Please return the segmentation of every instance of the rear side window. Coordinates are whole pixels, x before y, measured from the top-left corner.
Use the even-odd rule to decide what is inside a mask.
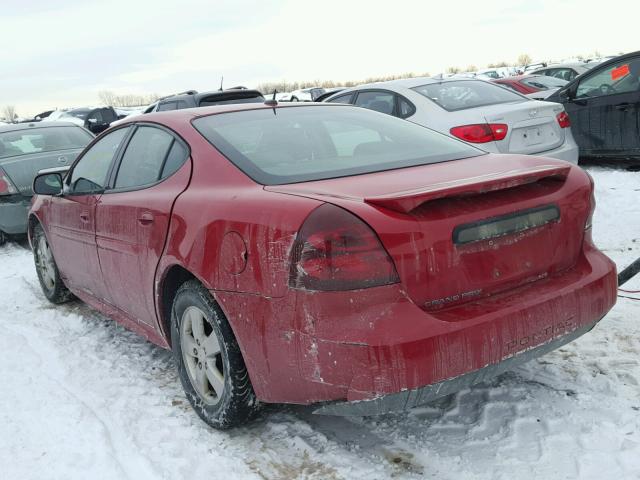
[[[361,107],[387,114],[392,115],[394,111],[394,106],[395,98],[394,93],[382,91],[366,91],[358,93],[355,103],[355,105]]]
[[[546,75],[563,80],[568,82],[574,79],[578,75],[573,69],[567,68],[558,68],[556,69],[551,69],[546,72]]]
[[[397,96],[398,106],[398,116],[401,118],[407,118],[415,113],[415,108],[409,101],[402,97]]]
[[[173,144],[169,151],[162,171],[161,178],[163,179],[168,177],[174,173],[183,165],[187,158],[188,152],[186,148],[178,141],[174,140]]]
[[[173,101],[172,102],[168,102],[162,103],[158,105],[157,111],[163,111],[176,110],[177,108],[177,102]]]
[[[257,109],[206,116],[194,120],[193,125],[207,140],[240,169],[260,184],[273,185],[349,176],[471,157],[485,153],[462,142],[421,126],[387,115],[379,115],[362,108],[331,105],[319,105],[293,108],[283,107],[276,109]]]
[[[460,81],[450,81],[439,83],[432,83],[412,88],[413,90],[431,100],[441,107],[448,111],[455,111],[489,105],[514,102],[520,102],[528,100],[523,96],[500,87],[491,83],[477,80],[464,80]]]
[[[173,136],[160,129],[152,127],[142,126],[136,130],[127,147],[119,167],[115,184],[115,188],[129,188],[153,184],[161,178],[161,174],[166,157],[173,142]]]

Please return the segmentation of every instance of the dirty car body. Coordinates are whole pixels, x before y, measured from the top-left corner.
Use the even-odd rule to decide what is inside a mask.
[[[616,299],[615,266],[592,243],[590,221],[594,206],[592,181],[583,170],[566,162],[532,156],[487,154],[465,143],[400,119],[347,105],[289,104],[277,106],[236,105],[150,114],[104,133],[103,140],[119,132],[105,190],[93,194],[38,196],[32,208],[30,225],[43,227],[65,283],[78,297],[163,347],[171,348],[170,319],[173,298],[182,281],[194,278],[206,288],[231,325],[257,397],[261,402],[317,404],[320,412],[340,415],[369,414],[409,408],[501,372],[500,368],[539,355],[588,331],[609,311]],[[142,127],[161,129],[186,148],[184,163],[172,174],[152,184],[117,189],[114,179],[129,137]]]
[[[32,182],[38,171],[42,169],[67,166],[71,165],[79,153],[93,139],[93,135],[84,129],[71,123],[57,122],[40,122],[36,123],[0,126],[0,231],[10,235],[26,233],[28,212],[32,195]]]

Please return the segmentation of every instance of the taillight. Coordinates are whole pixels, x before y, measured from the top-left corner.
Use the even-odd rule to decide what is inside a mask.
[[[563,111],[559,113],[558,113],[556,117],[558,123],[561,128],[567,128],[571,126],[571,124],[569,116],[566,112],[567,111]]]
[[[399,278],[393,263],[374,231],[359,218],[343,209],[330,204],[326,204],[313,211],[305,221],[297,236],[293,247],[289,283],[292,288],[333,291],[360,289],[391,284],[399,282]]]
[[[492,141],[498,141],[502,140],[506,137],[508,130],[508,125],[504,124],[491,124],[486,123],[482,124],[473,124],[454,127],[450,129],[450,133],[456,137],[471,143],[486,143]]]
[[[17,194],[18,191],[6,174],[1,168],[0,171],[0,195],[6,195]]]

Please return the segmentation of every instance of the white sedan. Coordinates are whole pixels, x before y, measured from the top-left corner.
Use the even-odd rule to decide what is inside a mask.
[[[520,94],[482,80],[453,78],[437,79],[423,77],[362,85],[342,91],[329,98],[325,102],[348,103],[396,116],[458,138],[493,153],[515,153],[540,155],[578,163],[578,147],[571,132],[569,117],[561,104],[528,99]]]

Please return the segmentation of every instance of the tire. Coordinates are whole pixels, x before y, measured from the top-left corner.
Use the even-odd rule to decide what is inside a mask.
[[[46,298],[51,302],[55,304],[61,304],[69,301],[74,298],[73,294],[68,290],[60,276],[58,268],[49,246],[47,238],[41,225],[37,224],[34,228],[33,236],[34,240],[34,246],[33,250],[36,269],[41,288]]]
[[[291,97],[290,101],[293,102],[297,102],[300,100],[296,97],[294,96],[292,97]]]
[[[192,280],[183,284],[176,293],[171,314],[171,334],[172,348],[181,382],[190,404],[203,421],[214,428],[223,430],[235,427],[250,420],[260,408],[256,398],[240,349],[230,326],[222,311],[205,288],[198,281]]]

